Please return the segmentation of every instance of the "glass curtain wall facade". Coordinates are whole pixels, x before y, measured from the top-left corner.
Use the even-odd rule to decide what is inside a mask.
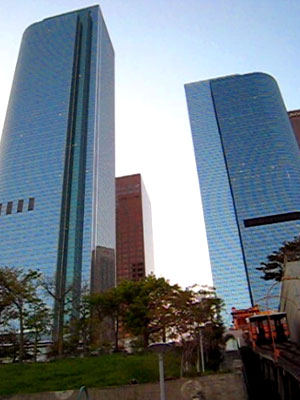
[[[99,7],[95,6],[46,19],[28,27],[23,36],[8,107],[0,148],[0,265],[5,266],[39,269],[45,277],[56,280],[56,297],[61,297],[70,288],[69,296],[75,309],[82,285],[91,286],[91,268],[97,247],[103,246],[115,253],[115,190],[114,181],[115,171],[114,148],[114,51]],[[104,282],[108,288],[115,285],[115,262],[111,266],[110,281]],[[56,303],[56,317],[62,312],[60,304]],[[106,287],[100,287],[96,290],[102,290]]]
[[[197,168],[202,199],[213,278],[217,293],[225,302],[228,322],[230,315],[231,307],[244,308],[257,304],[262,308],[277,308],[279,303],[279,285],[270,290],[271,282],[261,279],[262,273],[256,269],[267,256],[280,247],[283,242],[293,239],[300,232],[300,206],[299,202],[300,184],[300,155],[297,143],[277,84],[273,78],[263,72],[243,75],[235,75],[206,81],[191,83],[185,86]]]

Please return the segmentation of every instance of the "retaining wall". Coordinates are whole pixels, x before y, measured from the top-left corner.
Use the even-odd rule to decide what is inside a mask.
[[[167,400],[188,400],[192,399],[211,400],[247,400],[247,396],[242,376],[240,373],[230,373],[226,374],[221,374],[189,379],[180,379],[166,382],[166,396]],[[149,383],[107,388],[105,389],[92,389],[88,388],[89,400],[160,400],[159,383]],[[9,396],[0,396],[1,400],[7,399],[12,400],[77,400],[79,391],[77,390],[71,390],[62,392],[49,392],[30,394],[21,394]],[[85,394],[80,399],[85,400]]]

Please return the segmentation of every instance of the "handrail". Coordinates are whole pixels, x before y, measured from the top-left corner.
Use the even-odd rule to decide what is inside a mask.
[[[82,398],[82,394],[84,393],[86,397],[85,396],[86,400],[89,400],[89,397],[87,389],[85,386],[82,386],[79,391],[78,397],[77,400],[81,400]]]

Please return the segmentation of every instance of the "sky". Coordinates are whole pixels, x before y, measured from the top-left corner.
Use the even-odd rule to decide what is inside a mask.
[[[195,284],[212,284],[210,267],[200,195],[183,84],[233,74],[260,71],[269,73],[276,78],[288,110],[300,108],[299,50],[300,38],[300,2],[295,0],[101,0],[100,5],[114,47],[116,60],[116,176],[141,173],[151,202],[155,258],[155,271],[157,276],[162,276],[183,287]],[[81,0],[0,0],[0,55],[0,132],[3,124],[17,57],[22,35],[27,26],[48,17],[97,4],[91,1]]]

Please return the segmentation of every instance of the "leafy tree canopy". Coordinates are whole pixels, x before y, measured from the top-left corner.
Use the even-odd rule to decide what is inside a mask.
[[[263,276],[260,277],[265,280],[274,280],[280,282],[282,279],[284,272],[284,263],[290,261],[295,261],[300,260],[300,236],[296,236],[293,240],[288,242],[284,242],[282,246],[276,251],[267,256],[267,261],[261,263],[261,266],[256,269],[263,272]]]
[[[38,281],[40,277],[40,272],[31,270],[25,271],[20,268],[1,267],[0,270],[0,295],[1,293],[0,301],[2,312],[5,312],[6,316],[5,320],[6,324],[14,320],[18,326],[19,336],[19,359],[22,363],[24,356],[24,332],[28,318],[32,315],[31,312],[35,305],[40,302],[40,300],[37,295]]]

